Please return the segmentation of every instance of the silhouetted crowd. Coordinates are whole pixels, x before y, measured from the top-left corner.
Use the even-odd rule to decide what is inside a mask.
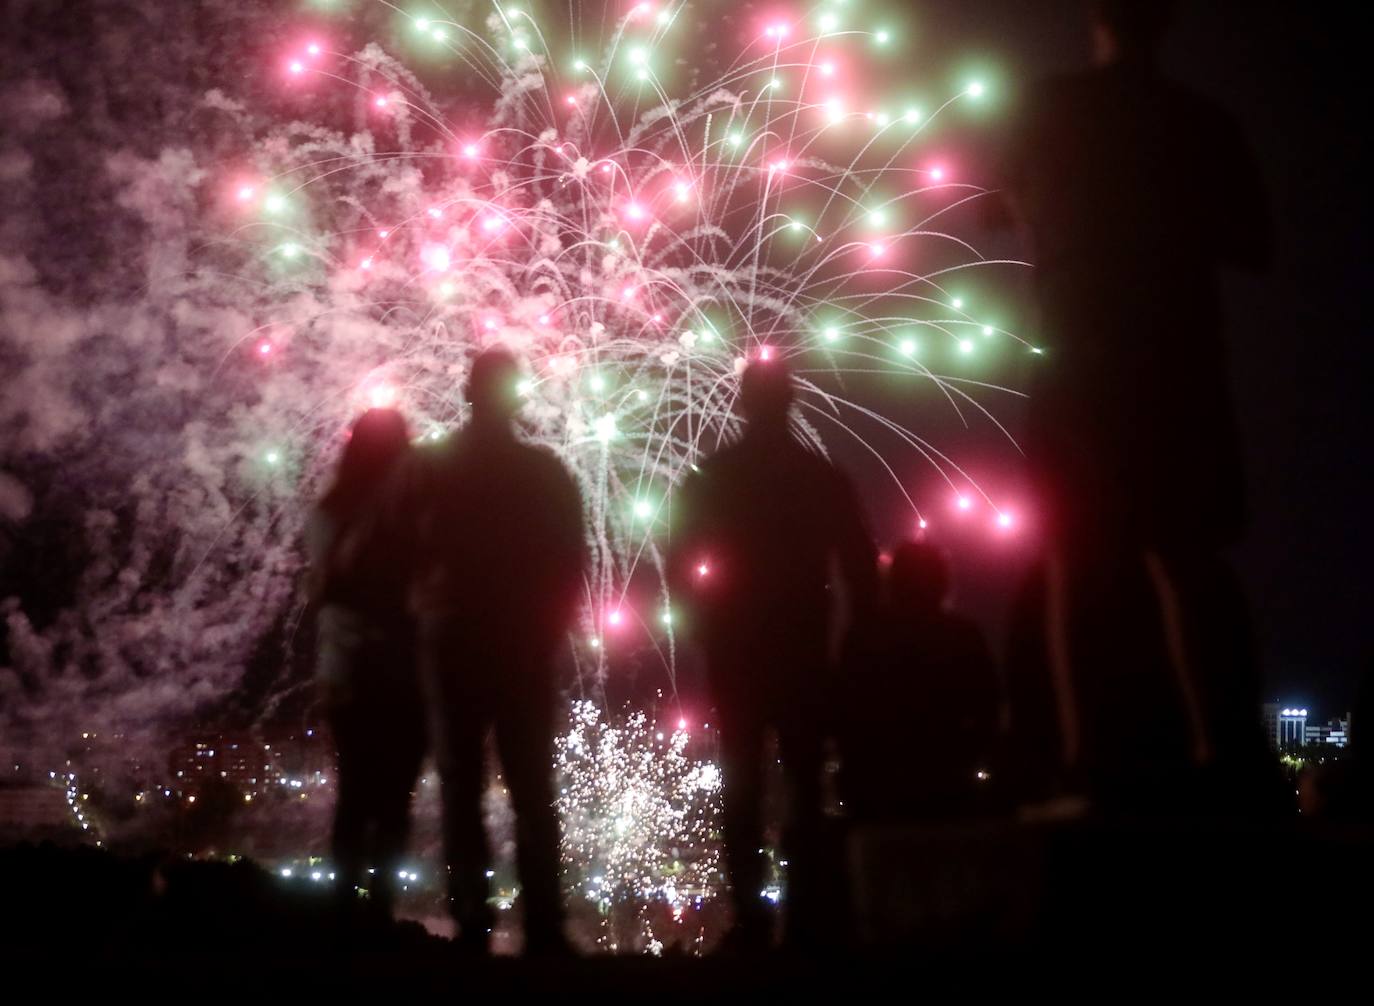
[[[1102,815],[1266,814],[1284,799],[1258,724],[1259,686],[1244,600],[1221,551],[1242,528],[1242,493],[1222,342],[1218,266],[1263,266],[1269,241],[1254,167],[1229,117],[1158,75],[1153,60],[1167,4],[1095,3],[1096,69],[1051,80],[1032,96],[1005,157],[1008,204],[1032,241],[1047,354],[1032,399],[1028,452],[1044,517],[1044,554],[1020,590],[1001,668],[975,625],[949,608],[950,570],[941,551],[925,540],[898,545],[884,574],[852,484],[790,429],[794,381],[782,360],[756,360],[742,374],[736,406],[744,435],[699,463],[678,488],[667,571],[683,634],[702,656],[719,738],[724,807],[722,837],[735,919],[729,942],[743,952],[769,945],[773,921],[763,899],[765,751],[774,737],[786,785],[787,941],[803,948],[823,939],[841,866],[824,820],[823,764],[838,751],[843,812],[857,827],[958,820],[1050,803]],[[371,910],[390,911],[394,865],[405,845],[410,793],[428,744],[439,767],[451,905],[462,948],[484,954],[492,927],[481,804],[486,736],[492,735],[514,806],[526,953],[565,953],[552,773],[558,699],[554,660],[585,597],[583,508],[575,480],[553,454],[524,443],[517,430],[519,363],[499,346],[477,356],[466,388],[471,420],[447,441],[415,449],[398,413],[374,409],[359,419],[309,528],[313,595],[320,607],[320,676],[339,749],[339,795],[334,845],[345,912],[358,911],[354,888],[367,888]]]

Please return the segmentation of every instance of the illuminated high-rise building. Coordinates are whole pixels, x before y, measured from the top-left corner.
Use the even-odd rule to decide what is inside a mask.
[[[1289,747],[1306,745],[1306,724],[1308,713],[1307,707],[1266,703],[1262,708],[1263,721],[1265,733],[1271,748],[1279,750]]]

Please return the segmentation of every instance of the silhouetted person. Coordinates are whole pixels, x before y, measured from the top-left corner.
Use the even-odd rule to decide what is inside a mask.
[[[987,805],[988,779],[999,725],[1000,688],[992,656],[976,623],[948,608],[949,570],[945,557],[932,545],[910,541],[895,549],[887,580],[887,598],[876,625],[868,652],[849,669],[843,686],[845,722],[842,750],[846,804],[857,821],[947,817],[972,813]]]
[[[384,485],[410,450],[405,420],[394,410],[372,409],[356,421],[332,485],[313,512],[307,528],[311,594],[318,603],[319,650],[318,675],[338,752],[337,797],[333,834],[336,886],[349,915],[356,900],[355,888],[366,889],[378,916],[390,916],[395,880],[408,837],[410,797],[425,749],[425,723],[420,691],[415,627],[406,607],[407,567],[381,516]]]
[[[516,433],[519,369],[514,357],[502,349],[488,349],[475,359],[467,387],[471,421],[451,439],[428,450],[410,473],[402,493],[415,525],[416,580],[412,595],[420,624],[423,668],[436,715],[436,752],[442,783],[444,833],[453,911],[465,948],[485,953],[494,916],[487,902],[489,855],[482,813],[485,738],[492,731],[514,808],[526,952],[537,954],[563,951],[559,840],[552,779],[556,688],[552,658],[570,627],[582,582],[584,542],[580,496],[571,475],[551,453],[525,443]]]
[[[1007,161],[1007,188],[1034,245],[1035,277],[1046,345],[1033,390],[1027,442],[1052,548],[1043,570],[1045,633],[1065,765],[1095,775],[1100,793],[1112,789],[1178,793],[1177,780],[1216,754],[1199,629],[1212,616],[1198,583],[1216,579],[1216,550],[1236,540],[1244,519],[1238,444],[1226,376],[1218,270],[1223,264],[1259,268],[1268,257],[1267,218],[1254,163],[1234,121],[1214,105],[1160,76],[1155,55],[1167,22],[1169,4],[1103,0],[1093,4],[1096,68],[1045,82],[1020,114]]]
[[[820,787],[834,595],[831,591],[831,563],[840,565],[851,608],[859,620],[871,614],[876,590],[876,555],[849,482],[824,459],[801,445],[788,428],[793,379],[782,362],[755,362],[743,373],[738,406],[748,425],[743,437],[707,460],[685,481],[678,497],[678,526],[670,559],[676,598],[682,599],[707,662],[707,677],[720,730],[724,808],[723,835],[738,934],[731,938],[743,949],[761,948],[768,939],[768,916],[761,899],[765,864],[761,854],[765,729],[774,727],[791,799],[791,820],[782,844],[787,865],[789,939],[812,940],[822,867],[819,861]]]

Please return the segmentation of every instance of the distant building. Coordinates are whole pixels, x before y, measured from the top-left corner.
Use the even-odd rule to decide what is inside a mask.
[[[74,830],[68,804],[59,785],[0,785],[0,841],[8,843],[24,840],[37,841],[70,836]]]
[[[1262,706],[1263,723],[1266,736],[1272,749],[1279,750],[1289,747],[1304,746],[1307,742],[1306,734],[1308,710],[1303,707],[1267,703]]]
[[[1278,742],[1280,747],[1301,746],[1306,744],[1307,708],[1287,707],[1280,710],[1278,722]]]
[[[1343,748],[1350,744],[1351,715],[1347,713],[1324,723],[1308,723],[1309,711],[1306,707],[1267,702],[1262,708],[1263,726],[1271,748],[1275,750],[1326,745]]]
[[[1281,706],[1277,703],[1265,703],[1261,706],[1262,728],[1271,749],[1277,749],[1278,744],[1277,737],[1277,719]]]
[[[207,782],[213,779],[222,780],[247,794],[264,791],[273,785],[298,789],[325,784],[332,769],[331,748],[312,728],[299,733],[264,739],[245,734],[222,734],[209,738],[189,740],[174,747],[169,754],[170,788],[193,795]]]
[[[1308,746],[1327,745],[1338,747],[1346,747],[1349,743],[1349,713],[1343,718],[1332,718],[1326,725],[1316,724],[1307,726],[1305,732],[1305,741]]]

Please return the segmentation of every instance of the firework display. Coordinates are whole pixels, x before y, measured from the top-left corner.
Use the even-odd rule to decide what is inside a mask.
[[[563,825],[564,882],[570,897],[592,902],[605,918],[618,911],[638,912],[643,906],[662,901],[676,922],[720,892],[722,881],[719,844],[720,772],[714,762],[690,752],[691,732],[684,719],[668,730],[651,722],[643,711],[632,711],[611,722],[593,702],[580,701],[573,704],[571,729],[557,739],[558,806]]]
[[[885,424],[871,409],[844,397],[831,377],[881,368],[923,379],[957,405],[983,410],[972,377],[938,372],[988,339],[1015,339],[951,292],[951,278],[989,263],[938,223],[951,207],[983,193],[910,150],[954,105],[982,98],[983,84],[972,80],[930,110],[869,108],[843,97],[845,68],[858,47],[881,48],[891,40],[882,28],[843,28],[839,7],[764,22],[716,79],[670,57],[694,12],[686,5],[641,3],[627,8],[605,40],[586,40],[580,55],[518,5],[498,5],[479,27],[435,15],[409,17],[417,42],[452,55],[493,84],[493,110],[480,126],[458,126],[415,75],[374,45],[351,54],[309,35],[281,56],[282,87],[340,87],[355,96],[362,121],[352,133],[282,125],[254,148],[252,163],[223,183],[244,218],[225,238],[240,244],[245,269],[270,297],[263,324],[240,334],[236,352],[262,365],[262,401],[276,400],[258,450],[243,460],[263,486],[310,486],[348,420],[366,405],[395,405],[413,419],[425,439],[440,439],[465,418],[461,390],[466,366],[479,348],[500,342],[517,352],[526,366],[523,416],[529,435],[554,449],[576,474],[586,505],[592,555],[579,650],[583,665],[604,668],[607,638],[636,627],[657,637],[671,666],[672,599],[663,585],[661,539],[671,517],[671,489],[691,466],[732,432],[736,378],[748,359],[788,359],[803,377],[800,431],[822,451],[834,436],[854,435],[855,419]],[[992,526],[1006,530],[1014,519],[917,434],[885,423],[956,486],[960,509],[987,503]],[[641,575],[658,586],[631,593]]]
[[[884,409],[895,397],[927,399],[1002,438],[995,408],[1009,394],[982,366],[990,357],[1038,352],[1012,330],[993,299],[1004,276],[1024,265],[984,255],[960,232],[987,191],[943,139],[993,97],[983,78],[914,80],[898,26],[855,2],[750,7],[723,3],[393,5],[336,1],[217,10],[214,22],[238,42],[208,49],[191,12],[169,13],[166,81],[152,50],[128,83],[169,107],[150,144],[77,150],[62,163],[99,171],[114,208],[109,241],[120,246],[97,293],[62,301],[37,279],[46,249],[17,239],[1,274],[12,329],[35,332],[21,391],[31,404],[16,456],[64,457],[64,484],[83,487],[72,516],[82,557],[69,601],[37,618],[20,602],[6,608],[11,666],[0,679],[7,717],[34,738],[74,736],[94,723],[129,750],[160,751],[166,734],[252,685],[255,718],[266,721],[311,685],[286,657],[301,645],[301,528],[353,420],[367,406],[397,406],[423,444],[439,441],[466,421],[463,384],[475,354],[499,342],[521,359],[522,431],[566,462],[584,497],[590,559],[573,655],[582,694],[594,696],[620,653],[662,666],[670,689],[677,660],[674,609],[663,567],[675,487],[694,464],[739,430],[732,408],[741,370],[750,360],[785,360],[799,377],[796,432],[822,453],[842,448],[887,474],[913,530],[947,519],[1009,534],[1019,517],[935,441]],[[580,864],[610,864],[587,896],[634,891],[680,904],[705,888],[714,860],[653,859],[642,828],[705,829],[707,810],[680,821],[682,785],[710,804],[712,789],[672,736],[639,782],[606,792],[578,787],[563,808]],[[39,81],[9,95],[31,162],[71,106]],[[633,852],[614,841],[615,799],[635,803]],[[10,157],[12,206],[32,197],[34,173]],[[591,707],[577,705],[570,737],[610,730]],[[33,507],[30,490],[5,474],[5,513]],[[637,807],[651,775],[666,787],[654,812]],[[909,479],[912,459],[932,474],[933,496]],[[89,278],[74,260],[63,275],[74,292]],[[190,72],[209,58],[217,74]]]

